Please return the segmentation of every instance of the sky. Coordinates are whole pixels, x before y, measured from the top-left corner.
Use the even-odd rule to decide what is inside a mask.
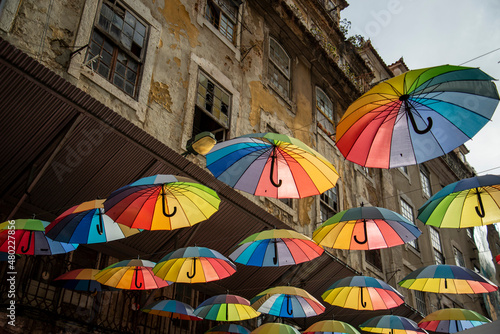
[[[373,45],[386,64],[390,64],[403,57],[405,63],[410,69],[414,69],[447,64],[477,67],[496,79],[500,79],[500,0],[481,0],[477,1],[465,0],[348,0],[349,6],[341,12],[341,18],[351,21],[351,27],[348,35],[359,34],[370,39]],[[474,167],[478,175],[491,174],[500,174],[500,108],[497,108],[490,122],[464,145],[471,151],[466,156],[467,161]],[[497,80],[497,90],[500,85]]]

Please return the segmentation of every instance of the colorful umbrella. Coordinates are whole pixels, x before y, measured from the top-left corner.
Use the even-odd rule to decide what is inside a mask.
[[[195,309],[194,314],[207,320],[220,321],[241,321],[257,317],[261,314],[256,311],[250,306],[250,302],[246,299],[239,296],[227,294],[217,295],[206,300]]]
[[[278,198],[302,198],[320,194],[335,186],[339,176],[333,165],[317,152],[299,140],[288,136],[274,133],[257,133],[239,137],[216,144],[206,156],[207,160],[207,168],[213,173],[215,177],[234,188],[256,195]]]
[[[431,197],[418,211],[419,212],[418,219],[427,224],[442,228],[465,228],[486,225],[496,223],[500,221],[500,175],[484,175],[465,179],[449,184]]]
[[[302,334],[360,334],[359,331],[349,324],[341,321],[331,320],[320,321],[315,323],[305,330]]]
[[[59,216],[47,226],[46,231],[47,236],[58,241],[75,243],[80,244],[89,244],[106,242],[121,239],[139,233],[141,230],[129,227],[121,224],[115,223],[110,217],[103,213],[104,209],[103,202],[106,200],[93,200],[74,206],[63,213]]]
[[[495,261],[499,264],[500,264],[500,254],[495,257]]]
[[[253,334],[301,334],[298,330],[291,326],[285,324],[279,323],[267,323],[263,325],[262,325],[251,332]]]
[[[223,279],[230,276],[236,272],[236,265],[217,251],[203,247],[188,247],[176,250],[163,257],[154,268],[153,271],[157,276],[169,281],[184,283],[203,283]]]
[[[456,333],[464,330],[482,325],[492,321],[487,318],[473,311],[456,308],[449,308],[436,311],[428,315],[418,323],[419,327],[429,331],[448,333]]]
[[[95,279],[95,275],[100,271],[97,269],[90,269],[86,268],[84,269],[78,269],[67,272],[59,276],[53,280],[52,284],[63,288],[72,290],[81,291],[88,291],[93,292],[100,291],[104,290],[101,284]]]
[[[273,315],[279,317],[294,318],[315,316],[324,312],[325,308],[317,299],[304,290],[299,288],[288,286],[280,286],[276,287],[270,288],[260,293],[250,300],[252,307],[262,313]]]
[[[499,96],[493,78],[476,68],[446,65],[409,71],[378,84],[360,97],[349,107],[337,126],[336,145],[344,156],[349,160],[363,166],[381,168],[391,168],[416,164],[444,155],[472,138],[491,118],[498,104]]]
[[[189,320],[194,320],[198,321],[203,319],[194,314],[194,309],[189,305],[179,301],[173,300],[161,300],[152,303],[148,305],[141,309],[141,311],[151,314],[167,317],[172,319]]]
[[[120,289],[137,290],[144,290],[162,288],[172,284],[154,275],[153,270],[155,263],[150,261],[137,259],[133,259],[131,260],[126,260],[113,264],[102,270],[97,274],[95,276],[96,280],[103,284]]]
[[[234,261],[246,265],[264,267],[274,267],[288,265],[293,265],[309,261],[320,256],[324,252],[323,248],[319,246],[310,238],[293,230],[279,229],[273,229],[256,233],[248,237],[239,244],[240,245],[229,257]]]
[[[216,334],[249,334],[250,332],[248,329],[242,326],[234,324],[223,324],[214,327],[205,332],[205,333]]]
[[[207,219],[219,209],[220,200],[215,191],[189,178],[170,175],[157,175],[140,179],[113,192],[104,203],[106,214],[117,222],[133,228],[152,230],[171,230],[191,226]]]
[[[376,333],[404,334],[410,334],[427,333],[426,331],[418,327],[417,323],[410,319],[404,317],[392,315],[385,315],[372,318],[359,325],[360,329],[364,331]]]
[[[14,221],[14,229],[11,230],[9,221],[0,224],[0,252],[8,252],[10,243],[8,242],[14,238],[15,242],[15,254],[38,255],[48,255],[63,254],[75,250],[78,246],[78,244],[65,243],[64,242],[54,241],[45,235],[45,227],[49,225],[49,222],[36,219],[18,219]]]
[[[436,293],[463,294],[470,294],[487,293],[498,290],[498,287],[481,275],[469,269],[463,267],[452,265],[432,265],[420,268],[414,271],[401,280],[398,284],[403,287],[410,289]]]
[[[399,214],[388,209],[377,207],[368,207],[363,206],[346,210],[338,213],[324,222],[313,234],[313,240],[320,245],[332,248],[358,250],[370,250],[397,246],[417,238],[422,233],[413,223]]]
[[[404,303],[403,296],[391,286],[380,280],[372,277],[362,276],[352,276],[338,280],[327,289],[322,295],[323,300],[331,304],[345,308],[360,310],[373,310],[390,309],[398,306]]]

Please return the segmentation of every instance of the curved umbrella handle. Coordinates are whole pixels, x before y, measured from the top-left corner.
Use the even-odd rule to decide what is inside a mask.
[[[99,220],[99,224],[96,226],[98,234],[101,235],[103,234],[103,225],[102,212],[100,208],[98,209],[96,210],[98,210]]]
[[[354,241],[358,243],[359,244],[365,244],[367,241],[367,231],[366,220],[364,219],[363,218],[364,235],[364,239],[365,240],[361,241],[358,240],[356,234],[354,237]]]
[[[405,105],[405,109],[410,119],[410,121],[414,131],[418,134],[424,134],[430,131],[431,127],[432,129],[433,122],[431,117],[427,117],[428,124],[426,128],[422,130],[418,128],[412,112],[408,103],[407,100],[408,96],[404,101]]]
[[[139,284],[138,283],[138,273],[140,269],[139,268],[135,268],[136,273],[135,274],[135,279],[134,283],[136,288],[139,289],[141,289],[142,285],[143,285],[142,282]]]
[[[275,254],[273,258],[273,264],[276,265],[277,265],[278,261],[278,253],[277,240],[275,239],[273,239],[274,246],[274,250]]]
[[[366,304],[367,305],[365,301],[364,302],[363,293],[363,288],[361,288],[360,294],[361,304],[363,308],[366,308]]]
[[[193,271],[191,275],[188,271],[187,273],[187,277],[191,279],[196,275],[196,258],[192,259],[194,260],[193,263]]]
[[[280,187],[282,184],[282,179],[278,180],[278,183],[275,182],[273,178],[274,170],[274,166],[276,158],[276,147],[274,147],[273,150],[272,157],[271,155],[272,162],[271,160],[270,177],[270,181],[274,187]]]
[[[171,217],[172,217],[176,214],[177,210],[177,207],[174,207],[173,212],[170,214],[169,215],[166,211],[166,202],[165,195],[166,195],[163,187],[166,185],[164,185],[163,184],[161,193],[162,199],[162,207],[163,215],[170,218]]]
[[[485,216],[485,212],[482,200],[480,194],[479,190],[476,187],[476,195],[477,193],[479,208],[477,205],[475,208],[476,212],[479,217],[484,218]]]
[[[21,247],[21,252],[25,254],[26,253],[28,252],[31,246],[31,241],[33,233],[33,231],[30,231],[29,237],[28,244],[26,248],[26,250],[24,246]]]
[[[286,295],[287,301],[287,311],[288,315],[293,315],[293,311],[290,301],[290,295]]]

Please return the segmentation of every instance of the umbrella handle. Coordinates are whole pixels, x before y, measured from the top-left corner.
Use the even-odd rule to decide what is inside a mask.
[[[482,200],[478,189],[476,187],[476,193],[477,193],[479,208],[477,205],[475,208],[476,212],[479,217],[484,218],[485,216],[485,212]]]
[[[188,271],[187,273],[187,277],[190,279],[192,279],[196,274],[196,258],[194,258],[193,267],[193,271],[191,275]]]
[[[410,119],[410,121],[414,131],[418,134],[424,134],[430,131],[431,127],[432,129],[433,122],[431,117],[427,117],[428,124],[426,128],[422,130],[418,129],[416,122],[408,104],[406,100],[405,102],[406,110],[408,115]]]
[[[287,311],[288,315],[293,315],[293,310],[290,304],[290,296],[288,295],[286,295],[287,299]]]
[[[101,235],[103,234],[103,222],[101,209],[99,207],[98,211],[99,219],[99,224],[96,226],[98,234]]]
[[[172,217],[176,214],[177,210],[177,207],[174,207],[173,212],[170,214],[169,215],[166,211],[165,199],[165,195],[166,195],[162,185],[162,190],[161,194],[162,198],[162,205],[163,215],[170,218],[171,217]]]
[[[275,254],[273,258],[273,264],[276,265],[277,265],[278,261],[278,253],[277,240],[275,239],[273,239],[274,247]]]
[[[278,180],[278,183],[275,182],[273,178],[274,170],[274,166],[276,158],[276,154],[275,153],[276,147],[274,147],[273,150],[273,152],[271,157],[272,161],[271,160],[270,177],[270,181],[274,187],[280,187],[282,184],[282,179]]]
[[[141,289],[142,285],[142,281],[139,285],[138,282],[138,271],[140,270],[139,268],[135,268],[136,273],[135,275],[135,279],[134,283],[136,288],[139,289]]]
[[[229,311],[229,306],[228,308],[229,304],[227,302],[226,304],[226,321],[230,320],[229,319],[228,315]]]
[[[364,219],[363,218],[364,235],[364,239],[365,240],[361,241],[358,240],[356,235],[354,235],[354,241],[358,243],[359,244],[363,244],[367,243],[367,233],[366,220]]]
[[[21,252],[25,254],[26,253],[28,252],[31,246],[31,242],[33,231],[30,231],[30,233],[27,248],[26,246],[26,250],[23,245],[21,248]]]
[[[364,299],[363,296],[363,288],[361,288],[360,296],[361,302],[362,307],[365,308],[366,308],[366,302],[362,299]]]

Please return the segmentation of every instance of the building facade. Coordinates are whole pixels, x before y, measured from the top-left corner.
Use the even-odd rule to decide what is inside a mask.
[[[170,321],[136,311],[157,298],[175,298],[196,306],[208,296],[228,291],[250,297],[270,286],[288,283],[304,287],[317,297],[337,278],[358,274],[379,278],[398,288],[397,282],[416,268],[435,263],[457,264],[480,271],[479,256],[472,231],[434,229],[416,220],[418,207],[445,185],[476,174],[464,159],[466,148],[461,147],[443,157],[416,166],[387,170],[364,168],[345,160],[335,145],[335,127],[349,105],[372,85],[408,70],[402,59],[387,66],[369,41],[355,45],[346,38],[340,24],[341,10],[349,5],[345,0],[174,0],[154,1],[104,0],[96,1],[74,0],[60,1],[0,0],[1,75],[4,88],[2,114],[11,128],[3,134],[8,152],[3,158],[1,221],[35,215],[49,221],[69,207],[98,197],[105,198],[112,191],[143,176],[161,173],[187,175],[217,190],[223,202],[220,215],[189,231],[142,232],[138,237],[96,246],[81,246],[71,254],[44,258],[23,256],[17,260],[19,321],[34,333],[50,326],[55,331],[159,333],[174,329],[180,333],[201,333],[213,324]],[[70,269],[85,267],[103,268],[117,260],[139,256],[156,261],[169,250],[196,244],[216,249],[226,255],[232,246],[250,234],[272,226],[294,229],[310,236],[319,225],[337,212],[364,204],[388,208],[414,221],[423,233],[414,243],[378,251],[349,251],[329,249],[316,263],[272,271],[242,268],[245,279],[237,278],[206,286],[179,285],[148,293],[105,292],[95,295],[70,292],[50,285],[51,279]],[[336,187],[319,196],[301,199],[281,200],[253,196],[227,188],[207,172],[203,155],[182,157],[188,139],[203,131],[211,131],[219,142],[249,133],[276,132],[296,137],[329,159],[341,175]],[[485,314],[499,302],[495,297],[426,294],[399,288],[407,303],[394,312],[419,321],[422,316],[445,307],[465,307],[494,318],[496,313]],[[379,313],[359,314],[328,306],[328,314],[354,324]],[[37,130],[30,140],[11,129],[22,126]],[[303,330],[321,318],[289,322]],[[271,319],[263,317],[247,323],[250,328]]]

